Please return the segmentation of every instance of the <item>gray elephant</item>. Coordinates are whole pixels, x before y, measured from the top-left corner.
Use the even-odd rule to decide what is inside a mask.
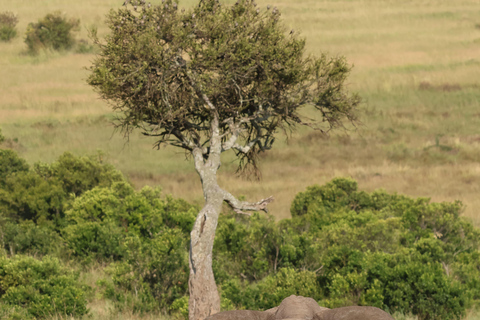
[[[351,306],[349,307],[344,307],[332,309],[325,310],[320,312],[316,314],[313,320],[395,320],[392,316],[386,312],[380,309],[375,307],[361,306]]]
[[[329,309],[321,307],[318,304],[314,299],[300,296],[291,295],[290,297],[285,298],[279,306],[265,311],[238,310],[222,312],[209,316],[204,320],[274,320],[293,319],[312,320],[315,315],[320,312]]]
[[[238,310],[222,312],[209,316],[204,320],[283,320],[292,319],[299,320],[392,320],[393,318],[387,313],[380,309],[373,307],[359,307],[359,306],[330,309],[319,306],[315,299],[292,295],[283,300],[279,306],[265,311]]]

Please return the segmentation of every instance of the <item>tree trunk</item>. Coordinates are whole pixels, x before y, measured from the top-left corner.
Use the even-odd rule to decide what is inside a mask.
[[[218,114],[215,108],[203,93],[203,98],[212,111],[212,115],[210,147],[207,160],[205,160],[203,147],[199,146],[192,149],[192,153],[197,171],[201,179],[205,202],[203,209],[199,212],[191,233],[189,264],[190,268],[189,287],[190,298],[189,303],[189,320],[202,320],[211,315],[220,312],[220,300],[212,269],[212,256],[215,233],[223,201],[227,202],[237,213],[246,214],[242,210],[252,211],[265,210],[269,202],[273,201],[273,196],[254,203],[240,201],[232,195],[218,186],[216,175],[221,163],[220,156],[222,149],[222,143],[219,131]]]
[[[190,251],[189,262],[190,267],[189,290],[190,295],[189,308],[189,320],[202,320],[211,315],[220,312],[220,299],[214,277],[212,267],[212,255],[214,239],[219,216],[224,198],[222,192],[217,183],[216,178],[216,170],[209,169],[199,173],[202,179],[202,184],[205,200],[205,205],[198,215],[191,233]]]

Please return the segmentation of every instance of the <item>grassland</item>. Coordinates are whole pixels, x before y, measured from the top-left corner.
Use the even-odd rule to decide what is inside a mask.
[[[286,25],[305,36],[309,53],[327,52],[332,55],[345,55],[354,66],[349,82],[349,88],[363,96],[362,124],[354,131],[333,133],[328,137],[306,130],[295,132],[288,140],[278,139],[277,147],[262,156],[261,167],[264,176],[260,182],[246,180],[235,175],[235,163],[227,155],[219,179],[221,184],[233,193],[254,201],[273,194],[277,199],[271,206],[271,213],[278,219],[288,217],[290,204],[295,194],[313,184],[321,184],[336,176],[350,176],[357,180],[361,189],[369,191],[380,188],[417,197],[428,197],[435,201],[461,200],[465,205],[464,215],[480,225],[480,1],[473,0],[257,0],[261,6],[276,5],[280,10]],[[0,0],[0,9],[13,11],[19,18],[19,36],[10,43],[0,43],[0,127],[8,140],[3,146],[15,149],[31,163],[39,161],[50,162],[66,151],[82,154],[102,150],[107,160],[126,174],[137,187],[148,185],[161,186],[166,193],[198,203],[202,202],[200,183],[192,164],[183,153],[171,148],[152,150],[153,141],[134,134],[127,145],[120,133],[114,133],[110,120],[113,116],[110,108],[84,83],[94,54],[58,53],[44,53],[36,57],[26,56],[23,35],[28,24],[55,10],[80,19],[82,27],[76,38],[88,39],[86,27],[97,26],[102,36],[108,32],[102,20],[109,9],[119,7],[123,0],[20,0],[14,1]],[[107,319],[102,314],[108,307],[102,301],[90,306],[99,319]],[[136,319],[135,316],[117,315],[116,319]],[[193,5],[194,0],[180,1],[183,6]],[[476,319],[477,315],[471,314],[468,319]]]
[[[234,174],[235,164],[227,155],[220,179],[221,184],[234,193],[252,200],[273,194],[277,198],[270,211],[279,219],[289,216],[289,206],[295,194],[312,184],[321,184],[336,176],[350,176],[356,179],[363,190],[381,189],[441,201],[462,200],[465,204],[465,215],[480,225],[480,164],[480,82],[478,76],[480,69],[480,3],[475,0],[377,1],[373,0],[261,1],[261,6],[270,3],[279,7],[286,25],[306,37],[309,54],[326,52],[332,55],[345,55],[354,66],[349,82],[350,90],[358,92],[364,100],[361,124],[356,131],[333,133],[328,137],[304,130],[294,133],[288,140],[282,139],[273,150],[261,156],[263,179],[259,182],[245,180]],[[113,115],[109,107],[84,83],[93,54],[45,53],[37,57],[26,56],[22,35],[11,42],[0,44],[0,66],[3,74],[0,80],[0,127],[10,140],[6,145],[15,149],[30,162],[51,161],[63,152],[90,153],[103,149],[108,160],[128,175],[136,186],[159,185],[167,193],[199,203],[203,202],[200,185],[192,164],[182,153],[172,148],[152,150],[153,141],[134,134],[127,145],[121,134],[114,133],[110,121]],[[27,24],[54,10],[63,11],[69,16],[81,19],[82,27],[77,37],[88,39],[87,28],[96,24],[101,35],[108,32],[103,22],[105,13],[111,8],[119,7],[122,1],[27,0],[12,2],[0,0],[1,7],[19,14],[18,32],[23,35]],[[192,5],[194,0],[182,2],[184,6]]]

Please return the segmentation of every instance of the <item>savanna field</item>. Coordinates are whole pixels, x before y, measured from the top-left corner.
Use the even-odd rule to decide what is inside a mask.
[[[258,0],[259,7],[278,6],[288,33],[292,29],[306,38],[308,54],[345,56],[353,67],[348,82],[348,90],[359,93],[363,100],[358,125],[325,135],[302,128],[285,138],[280,131],[273,149],[261,155],[260,166],[262,177],[260,181],[252,181],[235,175],[236,164],[227,156],[220,171],[219,184],[233,194],[254,201],[273,195],[276,199],[269,207],[272,220],[256,216],[256,226],[261,229],[275,221],[302,215],[292,205],[296,195],[314,184],[323,185],[337,177],[345,177],[358,182],[358,188],[375,198],[374,190],[383,189],[379,194],[396,194],[410,198],[430,198],[432,202],[462,202],[463,206],[451,208],[446,205],[440,211],[457,213],[476,227],[480,226],[480,2],[473,0],[324,0],[270,1]],[[155,192],[145,186],[161,188],[163,212],[173,207],[189,217],[177,222],[184,229],[167,234],[178,249],[182,247],[181,232],[187,232],[191,216],[203,202],[200,182],[191,160],[181,151],[168,146],[156,151],[153,139],[132,133],[128,142],[111,124],[116,114],[86,83],[94,52],[43,52],[35,56],[27,55],[24,35],[27,25],[56,10],[81,21],[76,39],[90,42],[87,29],[95,26],[101,38],[109,32],[104,22],[108,10],[121,7],[122,1],[21,0],[15,1],[0,0],[0,11],[8,10],[18,14],[17,37],[9,42],[0,42],[0,128],[6,139],[0,147],[13,150],[31,166],[38,162],[53,163],[66,151],[78,156],[90,155],[117,168],[136,189],[129,189],[118,173],[107,173],[108,181],[121,186],[90,195],[91,199],[129,194],[133,200],[153,206]],[[128,248],[123,251],[78,256],[84,267],[66,264],[79,272],[79,281],[92,287],[86,295],[92,319],[154,319],[160,316],[146,306],[151,297],[157,297],[153,291],[139,304],[137,293],[125,301],[115,296],[122,290],[136,292],[137,288],[129,274],[150,272],[130,268],[127,263],[110,266],[111,260],[123,261],[139,259]],[[268,271],[255,265],[232,268],[246,277],[228,281],[228,272],[220,268],[216,275],[230,299],[222,302],[224,308],[235,308],[233,292],[240,287],[253,295],[268,287],[267,281],[256,287],[243,287],[238,283],[246,279],[256,281],[267,276]],[[284,266],[316,270],[318,261],[298,262],[299,253],[293,254],[285,246]],[[326,298],[312,288],[303,293],[318,296],[331,306],[377,300],[357,301],[345,296],[331,294]],[[73,200],[66,211],[71,220],[82,221],[81,201],[95,200]],[[185,301],[180,293],[172,291],[162,297],[176,302],[174,317],[180,317]],[[218,247],[249,256],[244,249],[232,248],[228,241],[220,237]],[[365,239],[367,250],[396,251],[394,247],[378,248],[373,239]],[[140,236],[127,241],[129,248],[145,248]],[[243,307],[268,308],[239,298]],[[348,199],[357,199],[352,188],[342,186]],[[164,270],[184,270],[173,261]],[[194,6],[195,0],[180,1],[180,7]],[[373,258],[365,256],[363,264],[372,269]],[[478,312],[468,311],[467,319],[478,319]],[[404,319],[405,309],[398,308],[397,319]],[[397,237],[414,227],[403,225]],[[450,249],[453,257],[468,249]],[[225,253],[218,261],[236,260]],[[73,252],[57,248],[64,258]],[[291,268],[278,273],[288,278]],[[278,258],[281,246],[272,247]],[[270,262],[276,273],[278,260]],[[165,195],[186,200],[189,204],[175,200]],[[75,239],[63,236],[66,242],[75,243]],[[395,195],[390,202],[400,206]],[[56,319],[71,319],[66,316],[51,316]],[[433,239],[442,238],[434,229]],[[331,286],[343,288],[339,280]],[[75,234],[74,227],[68,226],[70,234]],[[312,274],[304,274],[305,284]],[[425,242],[424,247],[437,247]],[[250,241],[256,239],[252,230]]]

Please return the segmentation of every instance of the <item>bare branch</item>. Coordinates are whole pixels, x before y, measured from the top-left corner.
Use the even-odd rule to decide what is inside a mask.
[[[190,150],[194,150],[192,149],[196,148],[200,147],[191,140],[184,136],[179,130],[175,129],[172,129],[174,130],[171,130],[171,134],[173,134],[181,143],[184,147],[185,149]]]
[[[189,80],[191,85],[194,89],[199,97],[201,97],[207,105],[210,110],[213,111],[217,111],[217,110],[206,94],[203,91],[201,85],[197,85],[196,81],[193,78],[191,74],[191,71],[187,71],[186,74]]]
[[[229,124],[229,129],[222,137],[229,134],[231,135],[229,139],[224,143],[222,145],[222,152],[226,151],[233,148],[242,153],[247,154],[255,144],[261,140],[264,136],[260,134],[260,130],[258,127],[258,123],[267,120],[271,115],[270,113],[262,110],[256,112],[251,116],[241,118],[235,121],[231,118],[226,119],[222,122]],[[241,132],[245,130],[244,128],[242,131],[241,125],[245,123],[250,123],[255,126],[256,126],[258,134],[257,133],[257,138],[249,142],[244,146],[242,146],[236,142],[239,137]]]
[[[241,130],[240,126],[242,122],[241,120],[235,123],[233,119],[229,118],[224,121],[224,122],[228,123],[229,127],[229,129],[222,137],[226,135],[231,134],[230,138],[224,143],[222,145],[222,152],[226,151],[230,149],[235,145],[238,138],[240,134]]]
[[[236,213],[242,214],[251,215],[251,213],[245,213],[244,211],[263,211],[268,212],[267,205],[275,200],[273,196],[266,198],[254,203],[244,201],[240,201],[227,191],[223,190],[224,195],[224,199],[232,208]]]
[[[242,146],[236,143],[233,146],[232,144],[232,148],[242,153],[247,154],[255,144],[256,143],[259,141],[260,141],[260,139],[256,139],[249,142],[249,143],[244,146]]]

